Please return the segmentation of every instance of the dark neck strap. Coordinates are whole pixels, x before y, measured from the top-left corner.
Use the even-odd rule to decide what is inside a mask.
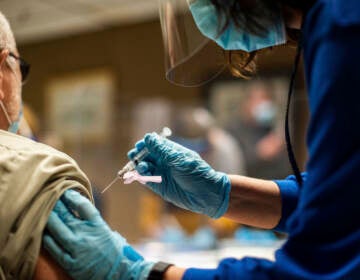
[[[296,54],[292,73],[289,88],[287,104],[286,110],[285,129],[285,134],[286,144],[288,155],[288,157],[296,179],[300,186],[303,184],[303,180],[296,160],[291,142],[290,132],[289,125],[289,115],[291,102],[291,98],[293,94],[295,81],[302,50],[302,38],[300,38],[297,49],[297,53]]]

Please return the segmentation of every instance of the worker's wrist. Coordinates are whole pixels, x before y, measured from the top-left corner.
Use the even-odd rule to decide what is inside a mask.
[[[151,269],[148,274],[147,279],[148,280],[161,280],[165,279],[165,274],[170,268],[174,266],[173,264],[160,261],[152,265]]]
[[[186,269],[185,268],[181,268],[173,265],[174,266],[170,266],[166,271],[164,275],[164,280],[178,280],[182,279],[182,278],[184,274]]]
[[[231,187],[231,181],[228,175],[222,172],[217,172],[219,176],[219,177],[216,184],[221,184],[220,191],[221,189],[221,195],[219,195],[219,206],[215,214],[211,215],[207,214],[212,218],[217,219],[222,217],[227,211],[229,206]]]

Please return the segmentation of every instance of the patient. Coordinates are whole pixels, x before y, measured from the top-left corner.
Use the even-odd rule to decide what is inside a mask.
[[[13,34],[5,17],[0,12],[0,279],[48,279],[69,279],[41,248],[42,234],[50,212],[58,199],[64,191],[71,188],[76,189],[92,201],[92,196],[89,182],[85,175],[79,168],[73,159],[66,155],[47,146],[17,135],[17,123],[21,115],[21,88],[28,71],[26,64],[19,56]]]

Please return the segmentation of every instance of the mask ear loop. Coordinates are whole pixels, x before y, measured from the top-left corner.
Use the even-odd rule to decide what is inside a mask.
[[[6,119],[7,119],[7,120],[9,124],[9,127],[12,123],[12,122],[8,113],[7,112],[3,102],[0,100],[0,106],[3,111],[4,114]]]
[[[292,94],[293,94],[295,81],[302,50],[303,44],[302,39],[302,35],[301,33],[300,37],[295,58],[293,71],[292,72],[289,88],[287,104],[286,110],[285,127],[285,136],[288,156],[290,163],[297,181],[300,186],[304,185],[303,184],[303,180],[296,159],[291,142],[290,132],[289,125],[289,116],[291,100]]]
[[[18,116],[17,120],[13,121],[11,119],[5,107],[4,103],[0,100],[0,106],[9,124],[9,128],[8,129],[10,132],[17,133],[19,129],[18,127],[18,123],[19,123],[21,118],[23,114],[23,106],[21,103],[21,107]],[[15,76],[15,78],[21,85],[22,83],[18,78],[16,72],[7,60],[8,66]],[[12,129],[12,126],[15,124],[16,124],[13,131]],[[12,57],[8,56],[9,59],[9,57],[15,59]]]

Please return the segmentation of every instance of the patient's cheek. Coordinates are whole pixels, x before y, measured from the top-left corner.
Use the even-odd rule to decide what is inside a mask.
[[[46,251],[42,249],[38,259],[37,265],[36,266],[34,275],[33,280],[70,280],[71,278],[67,276],[66,272],[56,263]]]

